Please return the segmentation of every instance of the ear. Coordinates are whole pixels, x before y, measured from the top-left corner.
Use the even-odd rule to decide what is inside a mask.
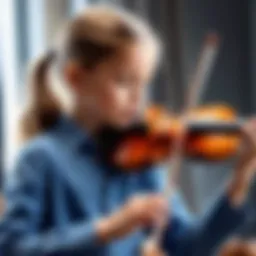
[[[78,86],[82,83],[84,76],[84,71],[80,64],[79,66],[78,61],[74,61],[72,60],[67,63],[66,64],[63,71],[64,71],[64,77],[66,81],[67,81],[69,85],[73,87],[73,88]]]

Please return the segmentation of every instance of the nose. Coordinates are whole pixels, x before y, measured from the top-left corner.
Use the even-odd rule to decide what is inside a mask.
[[[133,106],[137,109],[139,109],[142,105],[144,102],[144,96],[145,94],[140,86],[135,86],[137,87],[133,89],[130,96],[130,101]]]

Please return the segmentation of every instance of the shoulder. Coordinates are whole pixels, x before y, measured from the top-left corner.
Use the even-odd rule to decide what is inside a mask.
[[[55,141],[53,137],[48,134],[43,134],[32,139],[27,142],[19,148],[15,156],[12,160],[7,167],[7,173],[24,172],[30,170],[33,172],[38,172],[39,169],[43,170],[50,165],[51,159],[51,151],[53,150]]]
[[[48,156],[49,158],[50,153],[54,146],[55,142],[54,137],[47,133],[42,135],[38,136],[24,144],[20,149],[18,153],[18,157],[28,159],[34,159],[37,163],[40,159],[45,160]]]
[[[8,195],[13,191],[14,191],[18,188],[27,188],[33,186],[37,187],[37,189],[43,185],[48,171],[49,170],[50,160],[48,149],[48,141],[46,144],[46,140],[43,136],[39,136],[24,144],[17,152],[13,159],[8,163],[5,170],[4,181],[4,192]]]

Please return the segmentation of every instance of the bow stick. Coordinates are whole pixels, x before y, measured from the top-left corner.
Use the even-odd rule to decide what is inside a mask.
[[[174,149],[170,158],[169,159],[171,168],[168,170],[167,175],[168,175],[166,184],[163,193],[165,198],[168,199],[172,196],[174,186],[177,182],[179,175],[184,156],[183,152],[184,148],[184,142],[185,136],[187,129],[187,124],[191,110],[197,106],[200,102],[201,97],[204,90],[211,71],[215,62],[219,49],[219,37],[216,33],[211,33],[206,36],[196,67],[196,70],[188,86],[188,92],[182,112],[181,117],[181,121],[183,129],[181,134],[174,143]],[[152,241],[158,245],[161,238],[162,233],[164,230],[164,225],[157,225],[149,240]]]

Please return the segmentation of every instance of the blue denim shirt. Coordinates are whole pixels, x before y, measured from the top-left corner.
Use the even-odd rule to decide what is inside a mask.
[[[127,236],[107,244],[102,244],[98,241],[95,229],[95,221],[104,216],[110,215],[124,204],[130,198],[139,193],[161,192],[163,185],[162,179],[164,172],[157,167],[136,173],[126,173],[113,171],[99,161],[93,141],[72,121],[65,117],[60,120],[54,129],[28,143],[20,153],[14,167],[7,173],[6,192],[7,208],[0,225],[0,255],[27,256],[55,255],[68,256],[90,255],[111,256],[134,256],[139,255],[139,249],[147,234],[144,230],[138,230]],[[204,256],[211,255],[214,249],[244,221],[246,215],[244,206],[238,209],[232,208],[224,194],[213,205],[206,217],[195,222],[190,216],[186,209],[180,196],[178,194],[171,199],[171,212],[168,226],[162,240],[163,246],[169,255],[183,256]]]

